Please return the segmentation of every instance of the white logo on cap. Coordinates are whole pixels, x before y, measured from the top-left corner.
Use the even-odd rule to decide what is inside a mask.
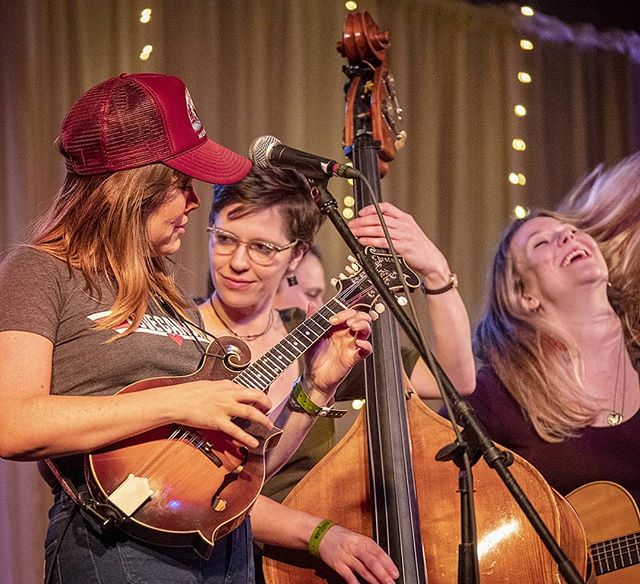
[[[187,109],[191,125],[195,132],[198,133],[198,137],[202,138],[206,133],[198,116],[192,99],[189,92],[185,86],[185,96]]]

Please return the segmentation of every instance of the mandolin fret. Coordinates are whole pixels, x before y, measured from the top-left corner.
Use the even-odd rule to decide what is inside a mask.
[[[247,387],[264,391],[297,359],[332,327],[328,319],[346,307],[339,299],[342,294],[338,294],[322,306],[311,316],[304,321],[273,347],[234,378],[234,381]],[[345,289],[345,294],[350,289]]]
[[[597,576],[640,563],[640,532],[631,534],[599,542],[591,545],[590,548],[592,556],[592,560]]]

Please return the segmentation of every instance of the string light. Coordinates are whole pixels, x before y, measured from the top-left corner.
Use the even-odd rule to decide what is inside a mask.
[[[527,180],[524,172],[511,172],[508,176],[509,182],[515,186],[522,186],[526,185]],[[517,136],[512,138],[511,147],[516,152],[525,152],[527,148],[526,140],[522,137]],[[523,51],[528,52],[534,50],[534,45],[531,40],[524,38],[520,38],[519,43],[519,48]],[[528,84],[532,82],[532,77],[530,73],[521,69],[517,74],[518,81],[522,84]],[[516,103],[513,108],[513,113],[519,118],[524,118],[527,114],[527,108],[521,103]],[[519,205],[515,207],[512,216],[518,218],[524,218],[528,212],[523,206]],[[534,10],[528,6],[520,6],[521,13],[525,16],[534,16]]]
[[[150,55],[153,50],[153,46],[151,45],[145,45],[147,46],[143,47],[142,51],[139,57],[141,61],[145,61],[149,59]]]
[[[365,404],[365,400],[363,399],[357,399],[353,400],[351,405],[353,410],[360,410]]]
[[[152,10],[150,8],[146,8],[142,10],[139,21],[144,24],[149,23],[151,19]]]
[[[526,177],[523,173],[519,173],[511,172],[509,175],[509,182],[514,185],[520,186],[524,186],[526,183]]]
[[[527,217],[529,215],[530,211],[529,209],[524,207],[520,205],[517,205],[514,209],[512,214],[515,219],[523,219]]]
[[[349,11],[355,11],[357,8],[357,4],[356,2],[352,0],[347,0],[349,1],[345,2],[345,8]]]

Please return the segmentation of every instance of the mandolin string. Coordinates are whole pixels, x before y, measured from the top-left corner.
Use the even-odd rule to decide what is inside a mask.
[[[174,451],[187,444],[192,445],[196,450],[207,441],[194,430],[181,426],[168,437],[155,453],[142,462],[134,474],[137,476],[152,475],[158,480],[166,478],[169,474],[174,475],[177,469],[166,464],[167,461],[174,457]],[[329,302],[335,300],[344,305],[343,298],[348,297],[359,284],[353,282],[342,290],[320,308],[317,313],[328,306]],[[374,287],[369,281],[367,286],[363,287],[358,294],[353,295],[352,301],[345,304],[352,306],[363,301],[371,291],[375,291]],[[198,326],[176,314],[175,316],[192,332],[193,338],[198,339],[189,325],[194,325],[198,330],[202,330],[209,336],[213,336]],[[222,468],[224,468],[224,462],[222,454],[214,449],[214,452],[223,463]],[[279,375],[283,372],[271,366],[271,371]],[[292,333],[305,323],[313,317],[309,317],[295,329]],[[186,466],[189,461],[184,456],[182,467]],[[201,344],[196,340],[199,347]],[[269,368],[266,362],[265,367]],[[217,340],[215,336],[212,337]]]
[[[190,333],[199,352],[204,356],[208,355],[208,349],[211,343],[205,348],[194,331],[194,328],[202,333],[216,343],[220,348],[224,349],[220,344],[216,336],[207,331],[199,325],[184,317],[176,311],[174,307],[163,299],[154,297],[155,303],[170,317],[176,320],[184,326]],[[154,469],[154,463],[158,461],[164,461],[177,443],[183,441],[184,437],[188,436],[189,430],[182,426],[178,426],[170,435],[160,447],[142,463],[134,473],[137,476],[143,476],[143,473],[152,473],[150,471]]]
[[[140,470],[140,475],[143,472],[149,472],[157,468],[161,469],[169,458],[173,456],[173,450],[177,449],[180,443],[185,444],[184,438],[190,435],[192,436],[185,442],[192,444],[196,449],[206,441],[205,439],[198,440],[198,434],[193,435],[191,430],[182,428],[184,429],[182,436],[172,435],[169,439],[170,441],[155,455],[148,460]],[[352,297],[357,303],[362,301],[374,288],[370,283],[369,286],[364,288],[357,294]],[[177,469],[175,467],[170,469],[166,468],[164,472],[160,471],[157,477],[163,478],[170,473],[175,473]],[[268,362],[262,364],[272,373],[282,374],[276,367],[269,367]],[[352,284],[351,286],[344,289],[342,295],[348,295],[357,284]],[[333,314],[332,310],[328,308],[327,303],[317,311],[328,321],[321,313],[322,309],[328,309]],[[332,300],[339,298],[342,294],[338,294]],[[219,452],[215,452],[217,456],[222,459]]]

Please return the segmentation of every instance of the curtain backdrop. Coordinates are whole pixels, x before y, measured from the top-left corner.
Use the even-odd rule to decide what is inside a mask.
[[[474,318],[482,308],[489,257],[515,205],[552,207],[574,182],[600,161],[612,162],[637,149],[640,137],[639,114],[638,35],[618,32],[599,33],[590,27],[570,27],[542,15],[522,17],[515,6],[475,6],[454,0],[364,0],[360,3],[391,36],[390,67],[395,76],[409,138],[383,182],[383,197],[411,213],[446,254],[459,277],[461,291]],[[53,144],[67,108],[85,89],[119,72],[157,71],[177,75],[186,81],[209,136],[244,154],[254,137],[269,133],[295,147],[340,160],[343,122],[343,58],[335,51],[346,11],[339,0],[99,0],[0,0],[0,251],[25,238],[29,224],[50,201],[63,177],[63,164]],[[33,464],[0,461],[0,581],[7,584],[36,583],[42,576],[42,542],[49,496],[38,480]],[[180,255],[179,279],[194,295],[206,292],[206,224],[206,209],[194,215]],[[346,251],[330,225],[324,225],[319,238],[330,276],[341,270]],[[349,192],[349,186],[334,178],[329,187],[339,201]],[[514,186],[506,180],[510,172],[523,173],[527,184]],[[147,6],[153,10],[150,24],[139,23],[139,12]],[[520,119],[512,113],[515,103],[525,104],[529,115]],[[517,153],[510,145],[516,136],[526,141],[526,151]],[[534,51],[524,51],[518,46],[523,34],[534,43]],[[199,185],[205,209],[211,202],[210,187]],[[143,62],[138,56],[146,44],[154,45],[149,61]],[[516,80],[518,71],[528,71],[533,82],[525,85]]]

